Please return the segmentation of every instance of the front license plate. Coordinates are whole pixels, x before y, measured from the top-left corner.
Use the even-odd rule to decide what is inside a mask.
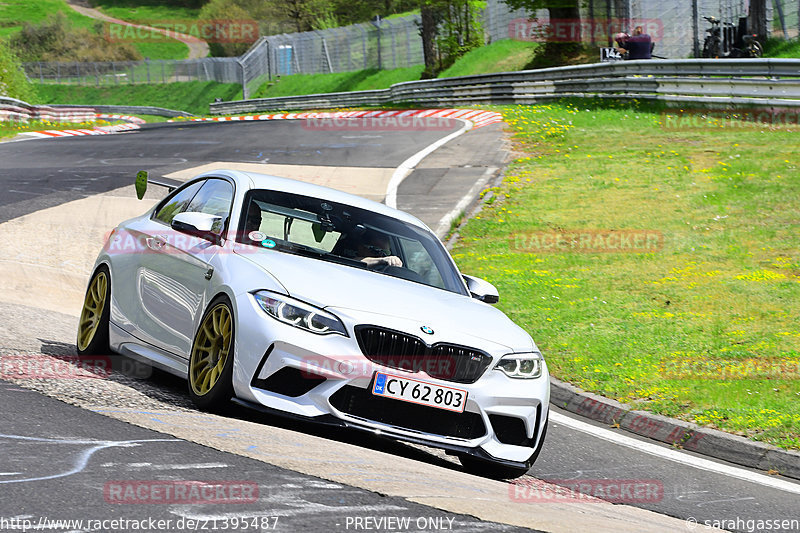
[[[467,394],[464,390],[436,385],[413,379],[406,378],[380,372],[376,372],[371,393],[375,395],[457,412],[463,412],[466,404]]]

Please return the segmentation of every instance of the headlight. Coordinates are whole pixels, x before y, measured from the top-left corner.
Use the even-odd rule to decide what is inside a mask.
[[[542,357],[540,353],[535,352],[529,353],[516,353],[503,356],[494,369],[501,371],[511,378],[528,379],[532,379],[540,377],[542,372]]]
[[[289,297],[266,291],[260,291],[253,295],[259,305],[266,313],[282,322],[316,334],[323,334],[337,333],[347,337],[346,329],[340,320],[332,314]]]

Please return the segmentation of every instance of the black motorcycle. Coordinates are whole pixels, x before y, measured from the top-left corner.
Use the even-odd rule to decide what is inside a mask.
[[[707,58],[760,58],[763,54],[763,48],[757,39],[757,35],[747,33],[747,18],[743,17],[739,19],[738,27],[731,23],[721,21],[713,17],[702,17],[711,24],[711,28],[705,29],[709,35],[705,38],[702,57]]]

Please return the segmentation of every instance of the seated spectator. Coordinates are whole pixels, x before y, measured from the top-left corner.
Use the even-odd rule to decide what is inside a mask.
[[[627,37],[621,44],[622,46],[618,49],[622,54],[627,53],[627,59],[631,60],[638,59],[651,59],[652,41],[651,37],[647,34],[643,32],[642,26],[636,26],[632,36]]]

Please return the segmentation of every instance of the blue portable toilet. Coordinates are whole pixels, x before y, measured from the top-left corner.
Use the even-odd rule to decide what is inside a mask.
[[[293,48],[292,45],[279,45],[277,48],[277,55],[278,75],[289,75],[293,74],[292,61]]]

